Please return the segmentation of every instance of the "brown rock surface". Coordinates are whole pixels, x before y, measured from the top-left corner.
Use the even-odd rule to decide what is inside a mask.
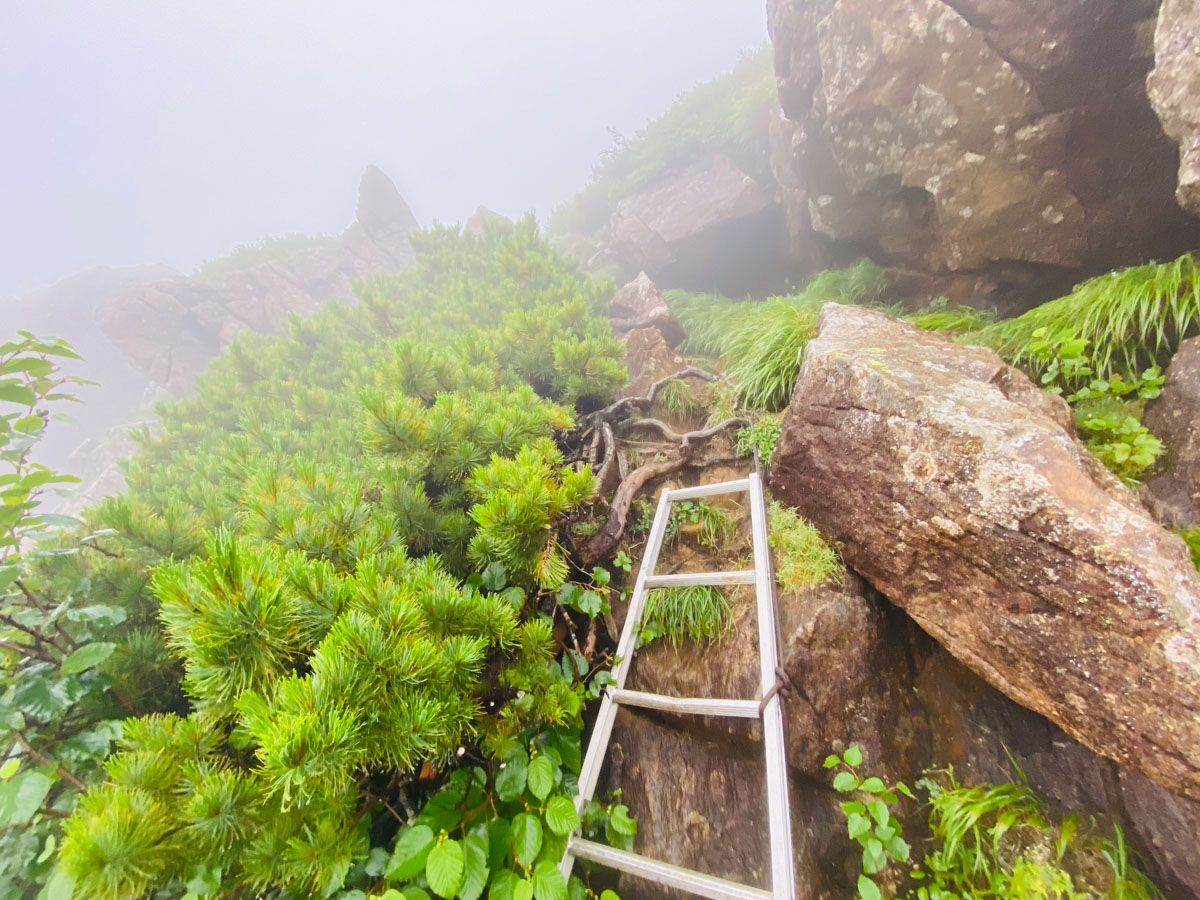
[[[360,187],[355,221],[340,238],[313,245],[279,259],[209,276],[181,277],[133,288],[111,299],[95,313],[101,330],[139,372],[176,395],[186,393],[209,359],[226,347],[242,331],[279,332],[291,313],[306,313],[329,301],[348,303],[354,299],[350,280],[374,273],[400,270],[412,264],[413,257],[406,233],[416,225],[410,209],[386,175],[371,165],[364,174]]]
[[[880,262],[927,273],[986,272],[998,285],[988,299],[1004,306],[1027,306],[1040,295],[1020,288],[1031,278],[1041,282],[1040,296],[1050,296],[1061,288],[1063,271],[1094,272],[1183,249],[1200,241],[1200,222],[1182,211],[1174,200],[1174,151],[1157,126],[1142,82],[1150,61],[1151,8],[1140,12],[1119,0],[770,0],[768,8],[782,113],[772,121],[771,162],[786,220],[789,251],[798,267],[821,267],[853,253],[869,252]],[[1184,88],[1175,87],[1174,120],[1194,114]],[[1184,85],[1178,60],[1163,84]],[[1175,46],[1187,30],[1182,26],[1170,32]]]
[[[1154,52],[1155,66],[1147,79],[1149,97],[1167,135],[1179,145],[1177,200],[1181,206],[1200,216],[1200,5],[1193,0],[1164,0],[1160,9],[1154,36]]]
[[[831,304],[821,314],[818,336],[808,346],[767,479],[773,491],[842,545],[846,561],[975,672],[1023,706],[1044,714],[1085,745],[1191,798],[1200,798],[1200,582],[1183,541],[1163,530],[1070,433],[1065,404],[1040,390],[989,350],[959,345],[874,311]]]
[[[656,327],[671,348],[677,346],[686,336],[682,327],[671,311],[661,292],[645,272],[640,272],[637,278],[623,286],[609,302],[608,314],[614,329],[621,332],[626,332],[636,328]]]
[[[1180,529],[1200,524],[1200,338],[1191,338],[1181,343],[1168,368],[1162,395],[1148,406],[1143,423],[1165,443],[1166,453],[1160,465],[1161,472],[1146,484],[1146,501],[1156,517],[1170,528]]]

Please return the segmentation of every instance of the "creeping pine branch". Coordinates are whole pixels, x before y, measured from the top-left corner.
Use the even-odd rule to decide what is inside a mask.
[[[682,380],[688,378],[696,378],[703,381],[712,382],[720,380],[721,376],[690,366],[678,372],[653,382],[644,396],[622,398],[593,414],[593,421],[597,423],[619,421],[620,417],[650,406],[664,385],[673,380]]]
[[[584,566],[592,566],[612,555],[623,538],[627,527],[632,502],[647,482],[679,470],[689,464],[697,447],[728,428],[747,425],[748,421],[741,418],[732,418],[708,428],[678,435],[658,420],[634,420],[643,424],[653,422],[666,434],[681,444],[681,454],[675,459],[646,464],[634,470],[620,484],[611,502],[609,515],[603,528],[579,547],[579,555]]]

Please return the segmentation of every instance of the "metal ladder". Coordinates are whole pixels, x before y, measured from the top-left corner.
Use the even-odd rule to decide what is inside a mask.
[[[580,772],[576,809],[580,813],[594,794],[619,704],[678,713],[762,719],[771,857],[771,891],[767,891],[648,858],[571,835],[559,869],[568,879],[576,859],[582,859],[713,900],[795,900],[783,716],[777,681],[778,653],[775,604],[762,485],[758,472],[744,479],[662,492],[617,649],[617,663],[613,670],[614,681],[607,687]],[[649,589],[701,585],[752,584],[756,585],[762,700],[679,698],[630,690],[624,688],[632,663],[635,640]],[[653,575],[669,518],[671,502],[746,491],[750,497],[754,569],[739,571]]]

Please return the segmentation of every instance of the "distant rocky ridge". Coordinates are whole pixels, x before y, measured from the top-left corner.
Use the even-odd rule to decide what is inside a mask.
[[[328,301],[347,303],[354,299],[351,281],[375,273],[398,271],[413,264],[414,258],[407,235],[416,225],[415,217],[389,178],[379,168],[368,166],[359,185],[356,219],[339,238],[241,269],[224,271],[213,277],[182,276],[132,288],[116,296],[98,310],[95,317],[102,331],[140,373],[175,396],[185,394],[206,363],[244,330],[271,333],[281,332],[290,314],[307,314]]]

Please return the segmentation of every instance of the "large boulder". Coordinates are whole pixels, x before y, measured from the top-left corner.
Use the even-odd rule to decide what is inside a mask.
[[[833,304],[821,311],[818,335],[807,347],[767,478],[773,491],[842,545],[845,560],[967,666],[1018,703],[1044,715],[1088,747],[1192,799],[1200,798],[1200,579],[1181,540],[1163,529],[1075,438],[1065,403],[1043,392],[989,350],[957,344],[875,311]]]
[[[1200,216],[1200,48],[1200,5],[1193,0],[1164,0],[1161,6],[1154,35],[1154,52],[1155,66],[1147,80],[1150,99],[1167,135],[1179,144],[1179,152],[1177,198],[1180,205]]]
[[[1152,11],[1118,0],[770,0],[768,9],[782,109],[772,122],[771,158],[786,222],[789,249],[798,266],[820,266],[851,252],[868,252],[879,261],[924,274],[986,273],[992,282],[986,299],[1003,306],[1017,306],[1061,290],[1065,273],[1089,273],[1186,248],[1200,239],[1200,223],[1175,203],[1175,149],[1162,133],[1146,96],[1144,77],[1151,60]],[[1186,88],[1177,88],[1176,108],[1189,108]],[[1032,295],[1023,284],[1032,278],[1038,283]]]
[[[413,264],[414,258],[407,234],[417,224],[409,208],[387,176],[372,165],[366,170],[360,184],[355,222],[339,237],[317,242],[267,261],[136,286],[113,297],[96,311],[96,321],[105,335],[142,375],[175,395],[185,394],[203,367],[243,330],[280,333],[292,313],[306,314],[329,301],[348,303],[354,299],[351,280],[375,273],[397,271]]]
[[[611,240],[606,253],[625,269],[642,270],[672,286],[740,293],[756,285],[756,281],[782,251],[778,208],[771,186],[739,168],[728,156],[719,154],[667,175],[643,191],[620,199],[611,221]]]
[[[1148,504],[1158,519],[1171,528],[1180,529],[1200,524],[1200,338],[1190,338],[1181,343],[1168,368],[1162,395],[1148,406],[1143,423],[1165,443],[1166,451],[1160,473],[1146,484],[1146,497]]]

